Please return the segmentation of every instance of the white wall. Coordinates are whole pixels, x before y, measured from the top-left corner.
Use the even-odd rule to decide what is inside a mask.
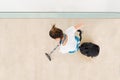
[[[109,1],[108,10],[111,11],[120,12],[120,0],[111,0]]]
[[[77,12],[75,11],[84,12],[93,12],[91,11],[98,12],[110,12],[112,11],[117,12],[119,11],[120,13],[120,5],[119,7],[120,1],[118,0],[1,0],[0,3],[0,11],[4,12],[8,11],[12,12],[10,11],[27,11],[25,12],[31,11],[36,12],[34,11],[38,12],[43,11],[41,12],[46,12],[50,11],[54,12],[58,11],[57,12],[59,11],[60,12],[69,12],[67,11],[72,12],[72,11]]]

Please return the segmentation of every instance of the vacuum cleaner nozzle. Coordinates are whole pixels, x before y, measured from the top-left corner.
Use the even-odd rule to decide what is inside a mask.
[[[51,58],[49,54],[45,53],[46,57],[50,60],[48,61],[51,61]]]

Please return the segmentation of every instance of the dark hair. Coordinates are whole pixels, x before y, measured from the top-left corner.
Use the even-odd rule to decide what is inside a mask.
[[[54,39],[58,38],[62,39],[63,35],[63,31],[60,29],[56,27],[55,26],[54,24],[49,32],[50,37],[52,37]]]
[[[94,57],[98,56],[100,48],[99,47],[99,46],[90,42],[85,42],[81,44],[80,48],[80,52],[84,55],[88,56],[89,57]]]

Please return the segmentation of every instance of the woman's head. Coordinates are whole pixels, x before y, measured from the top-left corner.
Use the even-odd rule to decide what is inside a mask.
[[[62,39],[63,37],[63,31],[60,29],[56,27],[55,26],[54,24],[49,32],[50,37],[52,37],[54,39]]]

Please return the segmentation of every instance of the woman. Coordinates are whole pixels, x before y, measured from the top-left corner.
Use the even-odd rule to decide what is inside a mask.
[[[50,37],[51,37],[57,41],[59,41],[60,51],[60,52],[65,53],[74,53],[78,51],[79,50],[80,42],[82,38],[81,34],[82,34],[81,30],[80,29],[81,26],[82,28],[83,24],[77,24],[79,25],[72,26],[65,30],[65,32],[64,32],[60,29],[54,26],[56,25],[53,25],[53,26],[49,32]],[[75,32],[77,32],[78,30],[80,38],[79,36],[78,38],[75,34]]]

